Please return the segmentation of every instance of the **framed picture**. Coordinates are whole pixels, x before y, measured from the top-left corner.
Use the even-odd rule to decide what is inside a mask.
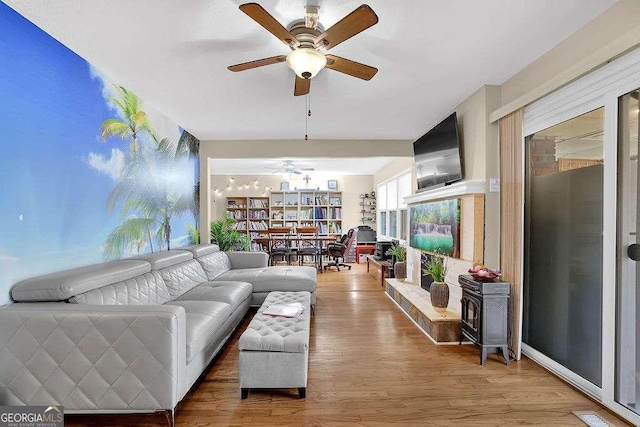
[[[416,204],[409,207],[410,227],[410,247],[429,252],[433,252],[456,258],[460,258],[460,210],[461,202],[459,198],[446,200]]]
[[[337,180],[328,180],[328,186],[327,184],[328,190],[337,190],[338,186],[338,184]]]
[[[288,191],[289,189],[289,182],[281,182],[280,185],[280,190],[283,191]]]

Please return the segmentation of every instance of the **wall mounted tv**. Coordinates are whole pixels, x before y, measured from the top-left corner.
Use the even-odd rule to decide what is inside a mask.
[[[455,112],[413,143],[418,192],[433,188],[449,184],[463,178],[462,169],[462,164],[456,114]]]

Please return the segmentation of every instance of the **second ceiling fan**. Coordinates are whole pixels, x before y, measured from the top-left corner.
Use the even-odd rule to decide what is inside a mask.
[[[249,3],[238,6],[242,11],[292,49],[288,55],[280,55],[234,65],[227,67],[231,71],[237,72],[278,63],[286,62],[289,67],[296,73],[294,92],[295,96],[308,94],[310,89],[310,79],[325,67],[345,74],[365,80],[369,80],[378,72],[377,68],[373,67],[330,54],[323,53],[377,23],[378,18],[374,11],[367,5],[362,5],[324,32],[318,21],[318,6],[307,5],[304,20],[296,21],[291,24],[288,29],[284,27],[263,8],[258,3]]]

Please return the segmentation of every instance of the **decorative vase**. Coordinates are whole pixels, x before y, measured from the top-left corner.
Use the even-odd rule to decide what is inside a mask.
[[[405,281],[406,277],[406,262],[396,262],[394,265],[394,276],[398,281],[403,282]]]
[[[430,285],[430,297],[432,305],[435,311],[440,312],[446,311],[448,305],[449,299],[449,288],[446,282],[434,282]]]

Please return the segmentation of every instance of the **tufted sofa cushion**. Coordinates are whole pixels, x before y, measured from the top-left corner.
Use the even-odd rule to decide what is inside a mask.
[[[165,305],[183,307],[186,313],[186,358],[188,363],[209,344],[212,336],[219,330],[229,317],[232,311],[230,305],[226,303],[215,301],[172,301]]]
[[[221,282],[206,282],[186,292],[176,299],[176,301],[217,301],[226,303],[230,305],[234,312],[246,299],[251,297],[252,292],[252,288],[251,284],[242,282]]]
[[[239,340],[239,349],[246,351],[256,351],[302,353],[308,351],[309,344],[310,312],[310,292],[304,291],[300,292],[271,292],[258,311]],[[275,317],[262,314],[270,305],[277,304],[295,303],[302,303],[306,309],[296,318]]]
[[[162,278],[160,273],[156,271],[152,271],[133,278],[79,294],[69,299],[69,303],[99,305],[160,305],[172,300],[168,289]]]
[[[148,262],[140,260],[120,260],[99,264],[95,264],[27,279],[16,284],[11,291],[13,299],[18,302],[41,301],[63,301],[75,295],[132,278],[151,271],[151,267]]]
[[[187,261],[161,269],[159,271],[168,289],[173,300],[202,283],[207,281],[206,275],[198,261],[192,259]]]
[[[200,263],[209,281],[213,280],[222,274],[228,272],[231,268],[230,260],[225,252],[214,251],[198,257],[197,259]]]

